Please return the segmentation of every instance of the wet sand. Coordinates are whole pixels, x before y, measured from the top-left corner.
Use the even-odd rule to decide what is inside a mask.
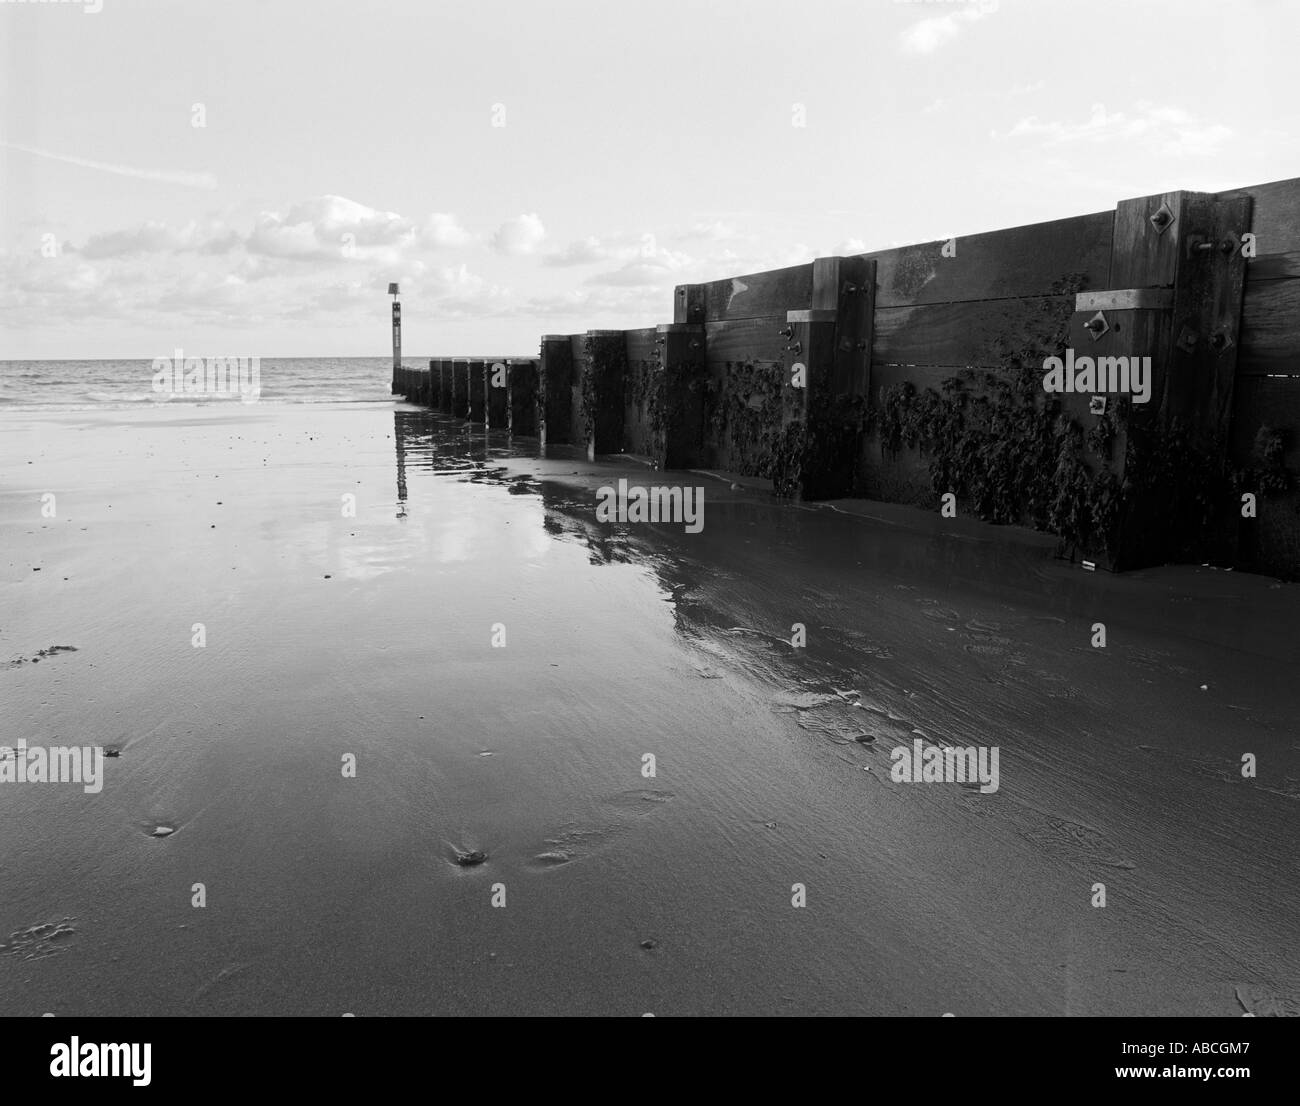
[[[1300,590],[1265,578],[1186,567],[1109,577],[1053,560],[1051,539],[862,503],[797,507],[705,475],[705,528],[595,522],[595,488],[618,480],[665,482],[631,461],[544,460],[440,415],[374,403],[66,413],[0,417],[0,647],[4,743],[120,746],[99,796],[72,785],[0,785],[0,1015],[522,1014],[1223,1015],[1300,1012],[1298,892]],[[1000,747],[1000,790],[892,782],[889,749],[925,740]],[[1241,754],[1258,757],[1258,779],[1240,777]],[[807,649],[789,647],[794,622],[807,625]],[[1108,648],[1090,646],[1095,621],[1107,624]],[[56,493],[58,517],[41,518],[43,493]],[[806,885],[807,907],[790,906],[794,883]],[[1092,907],[1093,884],[1106,884],[1107,907]]]

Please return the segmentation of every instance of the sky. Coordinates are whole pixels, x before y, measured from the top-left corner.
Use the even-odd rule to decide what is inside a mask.
[[[540,335],[671,322],[673,286],[860,252],[1113,209],[1120,200],[1176,189],[1212,191],[1300,176],[1300,0],[880,0],[585,2],[578,0],[351,0],[0,0],[0,360],[196,356],[386,356],[390,350],[388,282],[401,283],[407,363],[418,355],[535,354]]]

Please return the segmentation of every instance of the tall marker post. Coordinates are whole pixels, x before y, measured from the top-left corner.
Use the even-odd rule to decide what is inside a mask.
[[[392,311],[393,384],[393,391],[397,390],[399,374],[401,369],[401,304],[397,298],[399,294],[399,284],[389,282],[388,289],[389,294],[393,296]]]

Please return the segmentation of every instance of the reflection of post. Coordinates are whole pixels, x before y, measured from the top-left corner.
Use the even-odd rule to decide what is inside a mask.
[[[407,497],[406,466],[405,420],[400,412],[394,412],[395,421],[394,430],[394,437],[396,453],[397,471],[398,518],[406,518],[405,503]]]

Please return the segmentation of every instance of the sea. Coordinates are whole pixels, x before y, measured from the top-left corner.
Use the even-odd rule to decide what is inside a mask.
[[[155,364],[150,359],[0,361],[0,411],[19,409],[46,410],[129,408],[140,405],[201,406],[241,403],[240,395],[180,394],[154,391]],[[291,404],[353,402],[393,403],[391,392],[392,357],[312,357],[262,358],[259,362],[260,389],[259,402]],[[428,357],[403,359],[407,368],[428,363]]]

